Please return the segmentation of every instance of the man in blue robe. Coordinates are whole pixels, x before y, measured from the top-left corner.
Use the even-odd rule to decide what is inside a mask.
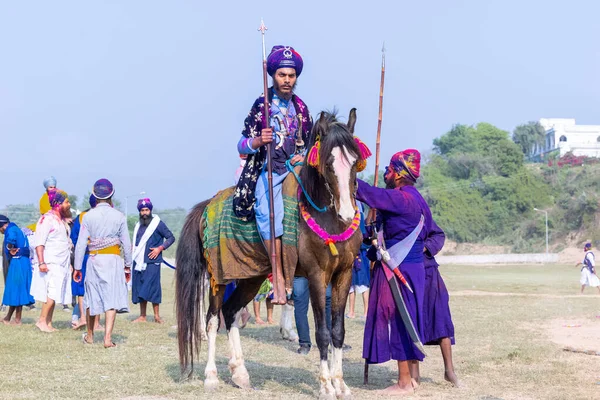
[[[175,242],[175,237],[162,220],[156,215],[152,214],[153,205],[149,198],[139,200],[137,206],[140,218],[134,229],[133,238],[133,257],[132,294],[132,302],[140,305],[140,316],[132,322],[146,322],[146,315],[147,303],[151,302],[153,306],[154,317],[155,323],[164,323],[159,314],[159,306],[162,300],[162,294],[160,278],[161,265],[163,261],[162,252],[171,246]]]
[[[30,294],[30,290],[32,277],[29,243],[26,237],[16,224],[11,222],[6,216],[0,214],[0,231],[4,236],[2,255],[8,262],[8,266],[2,303],[9,307],[7,314],[3,320],[3,324],[17,325],[21,325],[22,307],[35,302]],[[15,320],[11,322],[12,314],[15,313]]]

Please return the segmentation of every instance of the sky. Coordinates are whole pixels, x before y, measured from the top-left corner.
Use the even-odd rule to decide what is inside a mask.
[[[291,45],[304,57],[304,68],[296,92],[307,104],[314,118],[322,110],[337,108],[345,119],[351,107],[358,108],[356,132],[374,151],[376,135],[382,42],[387,48],[381,155],[383,166],[392,154],[407,147],[430,151],[433,139],[447,132],[455,123],[475,124],[484,120],[510,132],[519,124],[542,118],[576,118],[578,124],[600,124],[600,23],[600,2],[551,0],[321,1],[270,2],[177,0],[29,1],[0,0],[0,175],[4,181],[0,188],[0,209],[8,204],[37,203],[44,189],[41,181],[49,175],[57,176],[59,188],[81,197],[89,192],[95,180],[104,177],[114,182],[117,198],[134,202],[143,190],[157,208],[190,207],[232,184],[239,161],[236,148],[247,112],[262,90],[262,53],[259,27],[262,16],[267,27],[267,49],[276,44]]]

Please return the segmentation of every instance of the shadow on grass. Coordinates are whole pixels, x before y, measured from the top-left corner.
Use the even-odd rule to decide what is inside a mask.
[[[308,370],[292,367],[268,365],[250,360],[245,360],[245,365],[250,376],[250,381],[253,388],[257,390],[268,390],[266,387],[269,382],[276,382],[297,393],[313,396],[318,389],[318,380],[316,374]],[[182,376],[178,364],[170,364],[166,366],[167,375],[175,382],[186,384],[190,379],[203,381],[204,375],[205,361],[195,365],[194,371],[188,380],[187,374]],[[216,361],[219,380],[221,386],[235,387],[231,379],[231,375],[228,368],[228,359],[224,357],[217,357]],[[240,391],[241,396],[244,391]]]
[[[262,343],[279,346],[291,352],[296,353],[299,345],[297,341],[295,342],[283,339],[280,332],[280,327],[278,324],[274,325],[264,325],[260,326],[248,324],[245,328],[240,330],[240,336],[243,337],[252,339]]]

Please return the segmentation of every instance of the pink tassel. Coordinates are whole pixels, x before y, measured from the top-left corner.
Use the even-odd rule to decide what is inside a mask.
[[[358,146],[361,154],[361,159],[365,160],[371,156],[372,154],[370,150],[364,142],[358,138],[359,137],[354,136],[354,139]]]
[[[308,165],[313,166],[311,167],[317,168],[319,164],[319,159],[320,141],[316,141],[314,145],[311,148],[309,152],[307,157],[307,161]]]

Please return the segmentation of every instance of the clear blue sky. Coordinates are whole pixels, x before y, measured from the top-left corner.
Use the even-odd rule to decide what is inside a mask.
[[[256,30],[263,16],[268,27],[267,45],[291,44],[304,56],[305,67],[296,90],[313,113],[336,106],[345,116],[352,106],[358,109],[357,133],[374,149],[377,120],[381,46],[384,39],[388,50],[382,141],[382,162],[399,149],[410,147],[428,151],[434,138],[446,132],[455,123],[473,124],[484,120],[510,131],[518,124],[543,117],[571,117],[584,124],[600,124],[600,98],[599,1],[526,0],[348,1],[247,2],[106,0],[102,1],[1,1],[0,6],[0,144],[2,149],[0,205],[36,202],[43,191],[42,179],[55,174],[62,189],[80,196],[86,193],[97,178],[108,177],[115,184],[118,198],[145,190],[159,208],[192,205],[230,184],[239,161],[235,150],[246,113],[262,90],[260,35]]]

